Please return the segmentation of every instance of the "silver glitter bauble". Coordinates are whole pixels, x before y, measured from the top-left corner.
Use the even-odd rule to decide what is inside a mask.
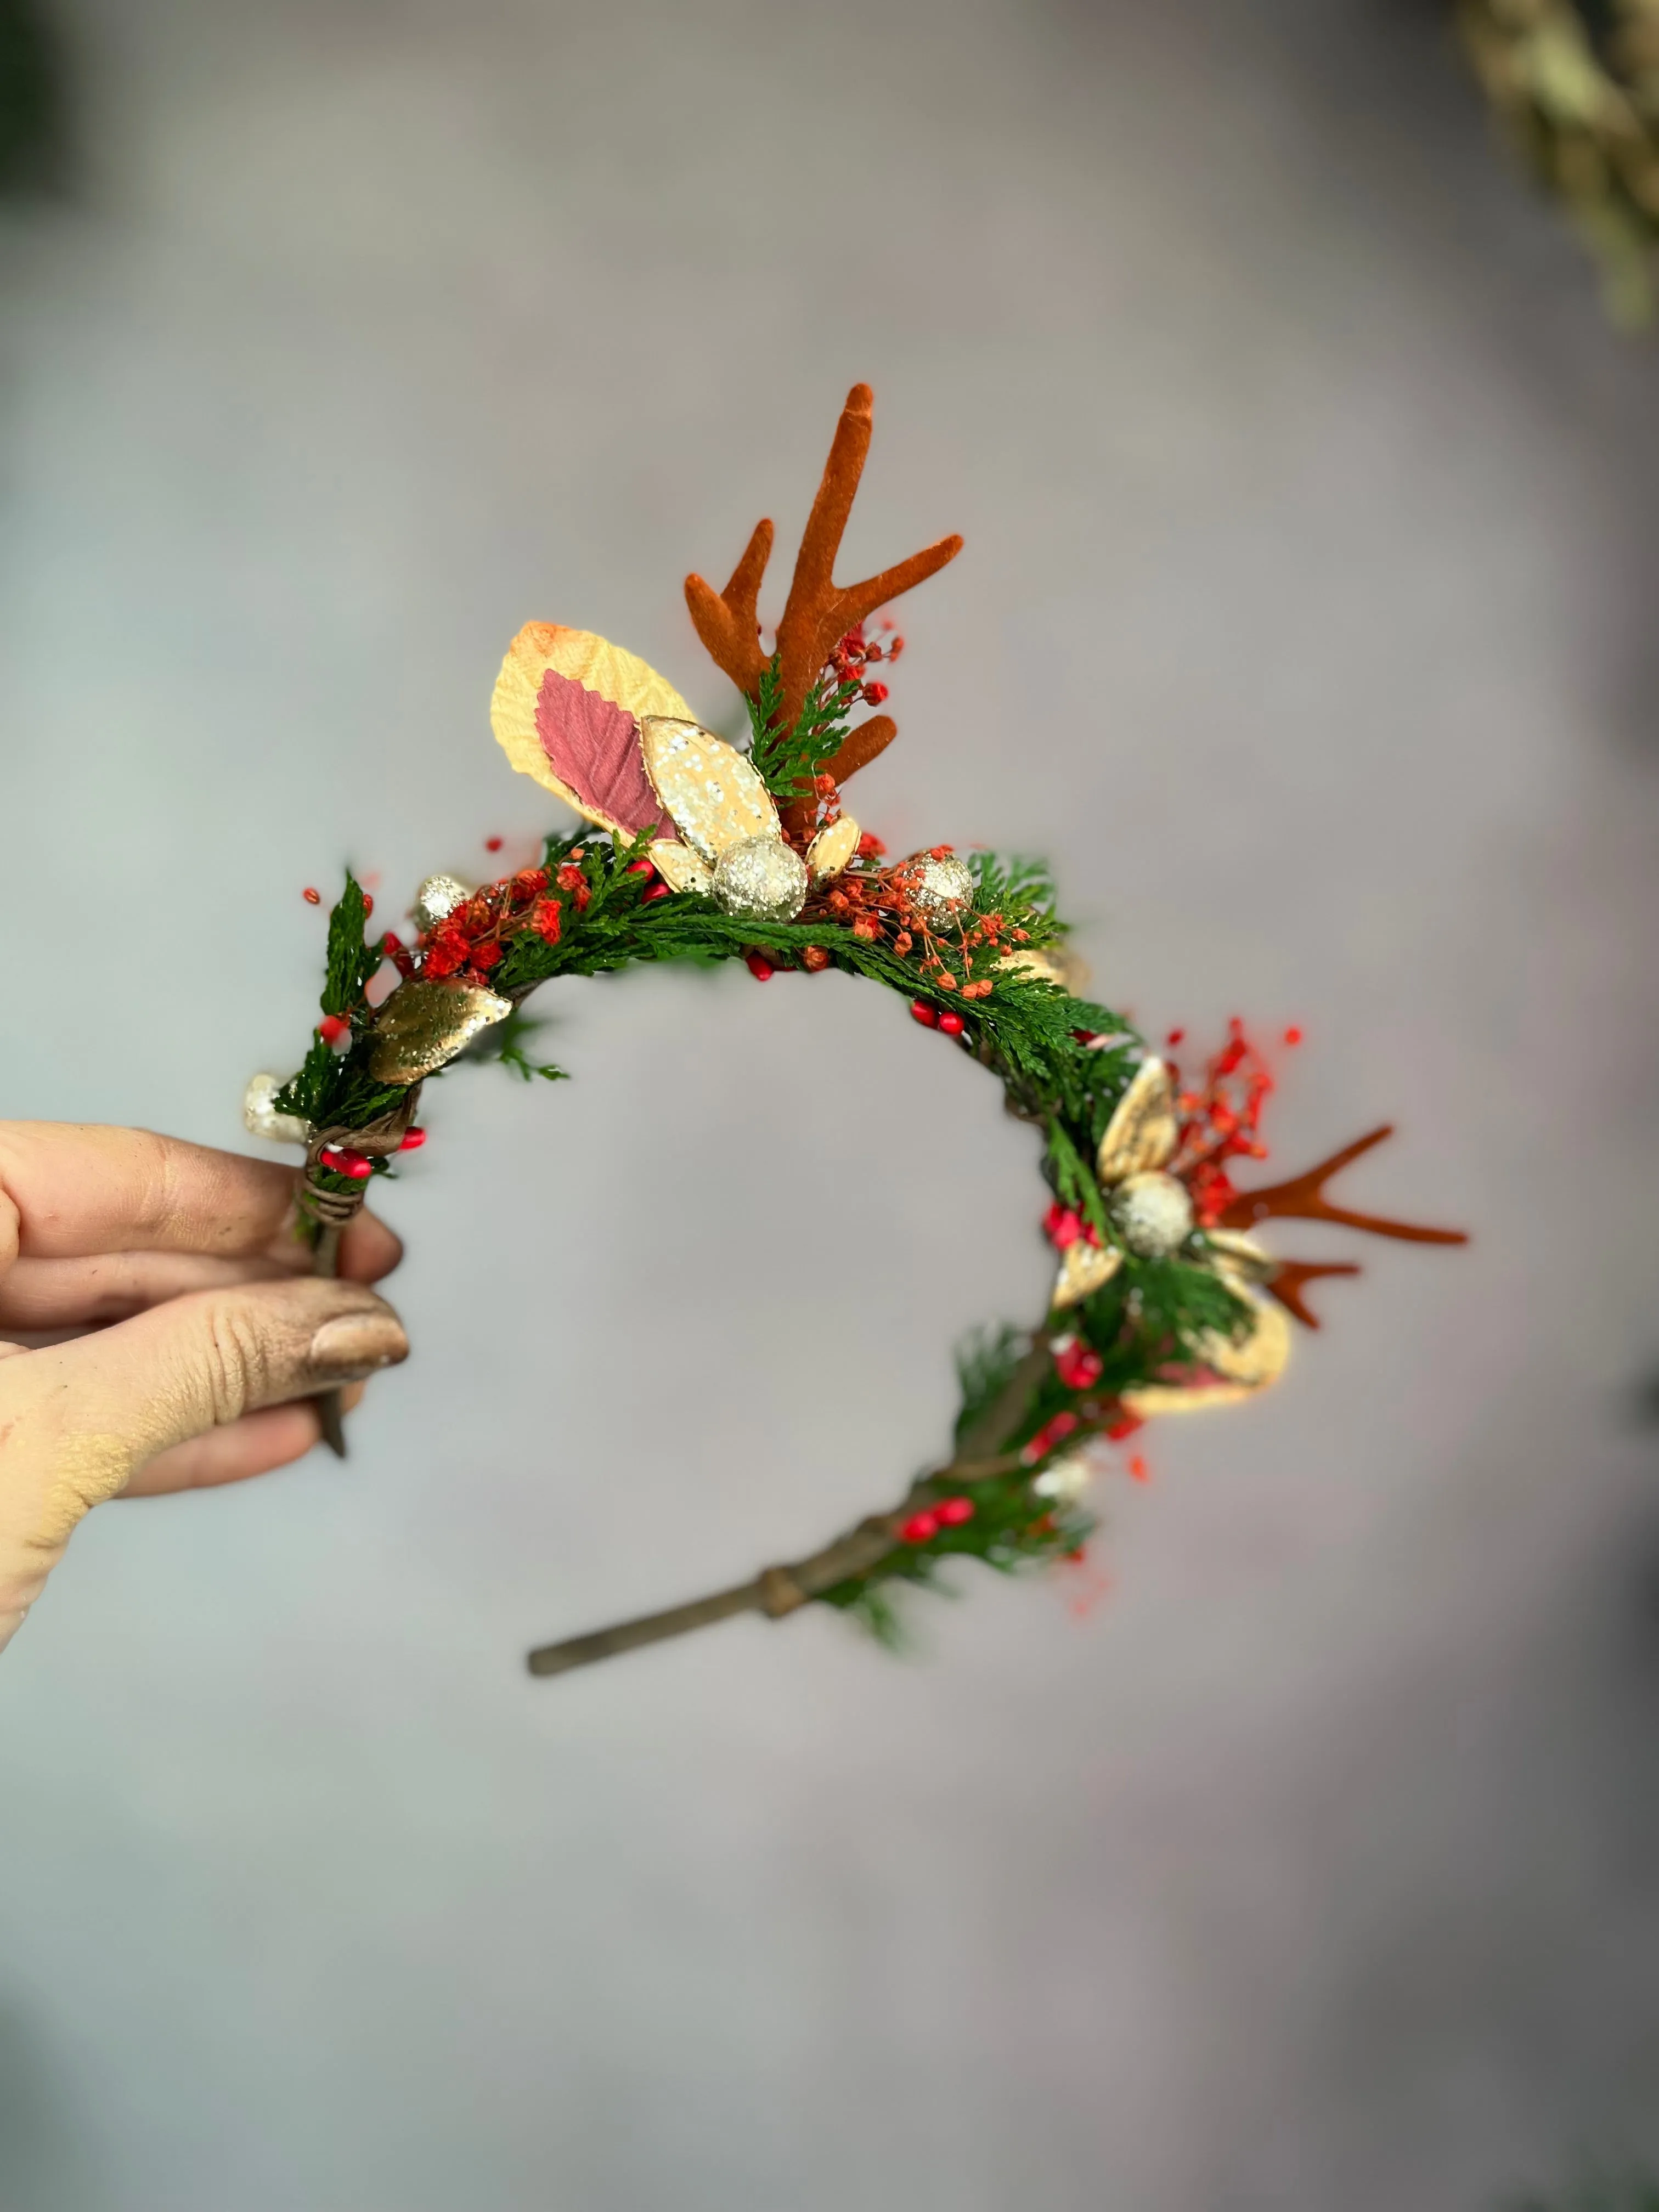
[[[723,911],[736,917],[770,921],[793,921],[805,903],[809,883],[807,866],[798,854],[778,836],[757,836],[739,840],[718,855],[713,875],[713,897]]]
[[[427,878],[416,890],[412,916],[418,929],[423,933],[432,929],[471,896],[469,887],[451,875],[439,874]]]
[[[920,863],[910,894],[912,902],[929,927],[936,929],[948,926],[970,901],[975,887],[975,878],[967,865],[953,856],[927,857]]]
[[[283,1079],[264,1071],[252,1077],[246,1087],[243,1102],[243,1121],[249,1133],[269,1141],[308,1145],[312,1133],[311,1125],[305,1118],[278,1111],[274,1103],[276,1093],[283,1087]]]
[[[1152,1169],[1128,1176],[1110,1192],[1109,1211],[1127,1249],[1145,1258],[1167,1257],[1181,1246],[1194,1225],[1192,1203],[1185,1187],[1174,1177]]]

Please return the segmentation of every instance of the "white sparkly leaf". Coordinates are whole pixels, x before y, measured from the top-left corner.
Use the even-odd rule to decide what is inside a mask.
[[[731,846],[753,836],[779,836],[781,826],[775,805],[762,778],[748,760],[720,738],[690,720],[649,714],[641,720],[640,747],[651,786],[682,833],[684,842],[711,865]]]
[[[243,1120],[248,1133],[266,1141],[309,1144],[312,1133],[311,1123],[303,1117],[280,1112],[274,1104],[276,1094],[283,1086],[283,1079],[263,1071],[250,1079],[243,1099]]]

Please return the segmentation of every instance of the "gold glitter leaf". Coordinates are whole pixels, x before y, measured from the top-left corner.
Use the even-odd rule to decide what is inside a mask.
[[[678,827],[685,842],[711,866],[727,848],[751,836],[779,837],[781,828],[775,802],[758,773],[744,756],[687,717],[654,713],[641,719],[641,745],[647,774],[653,790]]]
[[[702,858],[688,846],[666,839],[653,842],[647,849],[648,858],[672,891],[695,891],[706,896],[709,892],[712,880],[709,869]]]
[[[449,1062],[482,1030],[503,1019],[512,1010],[512,1002],[484,988],[445,981],[416,980],[402,983],[386,1000],[376,1021],[369,1071],[377,1082],[404,1085],[415,1082]]]
[[[1102,1185],[1109,1188],[1130,1175],[1163,1168],[1176,1151],[1178,1135],[1168,1068],[1161,1060],[1150,1059],[1142,1065],[1115,1111],[1100,1143],[1096,1170]]]

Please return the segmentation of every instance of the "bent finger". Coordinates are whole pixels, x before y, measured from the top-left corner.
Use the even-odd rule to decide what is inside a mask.
[[[302,1267],[306,1258],[294,1234],[298,1176],[295,1169],[139,1130],[92,1125],[0,1122],[0,1269],[18,1257],[66,1258],[134,1250],[188,1251],[228,1259],[265,1254]],[[364,1223],[343,1242],[343,1258],[351,1279],[374,1279],[396,1264],[398,1241],[380,1223]]]
[[[167,1449],[264,1408],[346,1383],[407,1356],[407,1340],[393,1310],[362,1285],[315,1278],[250,1284],[184,1296],[87,1338],[0,1360],[0,1616],[21,1618],[87,1510],[126,1487],[140,1468]]]

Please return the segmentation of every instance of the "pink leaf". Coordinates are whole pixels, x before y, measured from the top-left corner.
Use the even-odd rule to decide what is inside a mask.
[[[550,667],[542,676],[536,712],[537,728],[553,772],[589,806],[634,834],[650,827],[672,838],[678,835],[647,781],[639,746],[637,722],[632,714]]]

